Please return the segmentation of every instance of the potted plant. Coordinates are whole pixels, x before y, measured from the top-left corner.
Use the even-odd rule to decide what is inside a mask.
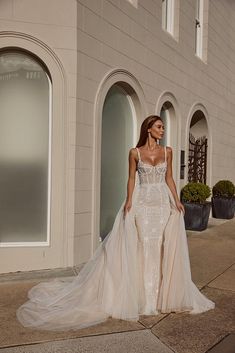
[[[235,187],[233,183],[231,181],[227,180],[220,180],[213,186],[212,191],[212,216],[215,218],[226,219],[230,219],[234,217],[234,205],[235,201],[234,197],[235,191]]]
[[[196,182],[190,182],[183,187],[181,194],[182,202],[184,203],[185,211],[184,219],[185,221],[185,229],[190,230],[201,231],[207,228],[208,222],[211,206],[211,202],[206,202],[207,198],[211,195],[211,191],[208,185],[202,183]]]

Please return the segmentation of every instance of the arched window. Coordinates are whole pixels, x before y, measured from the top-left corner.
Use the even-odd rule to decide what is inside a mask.
[[[0,125],[0,217],[1,221],[0,232],[0,242],[8,244],[15,243],[40,243],[48,240],[49,230],[49,209],[50,163],[50,116],[51,82],[46,67],[36,58],[29,53],[12,49],[0,52],[0,100],[1,104]]]
[[[102,117],[101,169],[101,187],[100,210],[100,235],[103,239],[111,229],[116,214],[126,196],[126,187],[128,175],[128,152],[131,147],[133,147],[134,137],[134,124],[135,112],[131,97],[128,92],[122,84],[117,83],[110,88],[106,96],[104,103]]]

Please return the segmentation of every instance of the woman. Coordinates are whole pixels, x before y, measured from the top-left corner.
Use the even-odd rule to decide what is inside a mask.
[[[139,239],[142,250],[140,253],[144,254],[141,265],[143,269],[143,285],[146,302],[143,310],[140,310],[145,314],[157,314],[157,302],[161,279],[161,265],[163,233],[170,215],[170,202],[167,188],[167,184],[174,198],[175,204],[179,212],[184,212],[184,207],[178,197],[175,184],[172,175],[172,149],[169,147],[163,147],[159,145],[159,140],[163,139],[164,131],[164,125],[160,117],[153,115],[144,120],[141,127],[140,137],[136,148],[131,149],[129,157],[129,175],[127,191],[127,199],[124,208],[125,215],[131,209],[133,189],[134,191],[136,170],[138,170],[140,185],[139,191],[135,206],[135,216]]]
[[[178,198],[174,181],[172,177],[172,150],[168,147],[163,148],[157,143],[164,135],[164,126],[160,117],[153,115],[145,119],[141,127],[140,138],[136,148],[131,150],[129,156],[129,174],[127,190],[127,199],[118,212],[112,229],[98,248],[92,258],[83,268],[76,278],[69,282],[56,280],[45,283],[41,283],[30,290],[28,295],[30,300],[21,306],[17,312],[17,317],[24,326],[52,330],[76,329],[93,325],[110,317],[128,320],[138,320],[140,314],[148,315],[162,313],[189,311],[189,313],[200,313],[214,308],[214,303],[205,297],[197,288],[191,280],[191,276],[187,242],[183,219],[184,208]],[[136,170],[138,173],[139,183],[136,183]]]

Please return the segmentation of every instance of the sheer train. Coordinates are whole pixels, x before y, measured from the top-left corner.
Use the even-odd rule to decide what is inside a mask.
[[[84,266],[80,272],[71,282],[58,280],[41,283],[32,288],[28,294],[29,300],[17,310],[17,317],[24,326],[33,328],[51,330],[63,330],[84,328],[104,321],[109,317],[127,320],[137,320],[142,312],[143,302],[145,301],[141,278],[138,251],[138,237],[135,219],[135,201],[139,191],[137,184],[133,197],[133,206],[124,219],[124,203],[120,208],[111,231],[100,245],[93,256]],[[214,308],[214,303],[208,299],[200,292],[192,281],[191,276],[188,248],[183,216],[176,208],[173,197],[167,186],[171,209],[170,215],[163,234],[163,251],[161,277],[157,307],[158,312],[163,313],[187,311],[191,314],[200,313]]]

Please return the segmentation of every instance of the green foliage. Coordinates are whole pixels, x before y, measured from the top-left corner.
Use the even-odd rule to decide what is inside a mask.
[[[182,188],[182,199],[184,202],[201,203],[205,203],[207,198],[211,195],[211,191],[209,186],[205,184],[201,183],[191,182],[187,184]]]
[[[212,193],[214,197],[233,197],[235,193],[235,187],[233,183],[231,181],[227,180],[219,180],[214,186],[212,190]]]

